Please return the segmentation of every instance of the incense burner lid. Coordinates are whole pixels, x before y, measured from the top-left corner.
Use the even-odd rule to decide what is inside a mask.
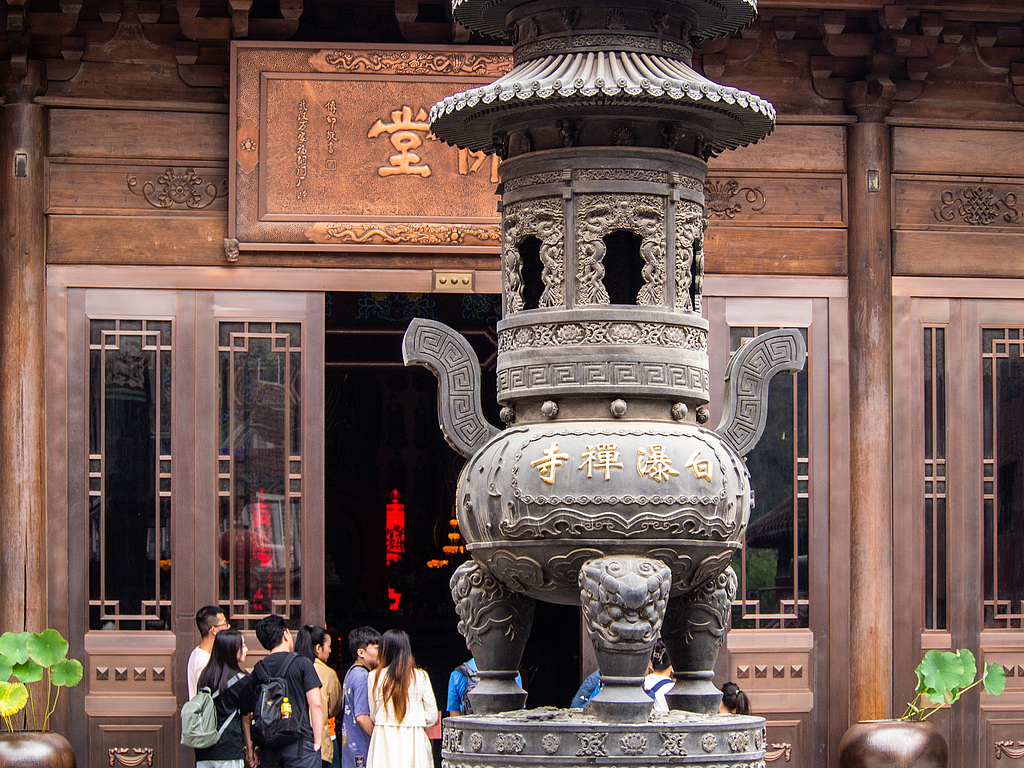
[[[714,153],[755,143],[773,131],[776,111],[769,102],[751,93],[710,81],[676,58],[625,51],[559,53],[527,61],[493,83],[450,96],[434,105],[430,113],[431,130],[444,141],[472,151],[495,152],[493,124],[506,113],[527,126],[532,110],[538,111],[537,120],[549,120],[553,110],[566,116],[593,111],[597,114],[607,111],[610,98],[616,106],[654,110],[663,118],[702,124],[705,146]]]
[[[757,12],[756,0],[676,0],[651,5],[652,10],[674,6],[685,9],[695,14],[699,20],[694,36],[700,39],[714,38],[739,30],[752,22]],[[533,0],[452,0],[453,17],[460,24],[481,34],[499,37],[505,34],[507,27],[507,16],[516,9],[529,4]]]

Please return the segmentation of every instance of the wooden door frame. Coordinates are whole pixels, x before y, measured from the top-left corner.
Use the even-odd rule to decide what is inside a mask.
[[[167,639],[172,638],[173,695],[167,705],[154,700],[152,718],[167,718],[185,698],[187,658],[195,644],[194,613],[211,584],[217,585],[214,553],[195,544],[215,534],[216,473],[202,471],[202,466],[216,467],[216,435],[209,442],[206,465],[195,435],[198,418],[216,424],[216,297],[220,294],[226,315],[261,320],[269,304],[274,320],[303,320],[302,363],[303,536],[302,622],[321,622],[324,614],[323,565],[323,458],[322,419],[324,348],[324,297],[319,291],[248,293],[178,288],[139,290],[110,287],[111,270],[89,268],[70,285],[62,284],[60,269],[50,273],[47,291],[46,385],[47,421],[47,535],[50,588],[49,623],[69,638],[71,656],[87,662],[91,651],[110,654],[115,633],[89,633],[89,583],[87,515],[89,324],[90,316],[172,318],[174,365],[172,369],[172,537],[175,565],[172,575],[172,631],[147,631],[138,652],[144,654],[167,654]],[[87,678],[64,698],[55,720],[85,762],[95,762],[98,756],[85,757],[103,745],[90,744],[88,706],[91,679]],[[138,734],[160,732],[166,748],[173,750],[175,720],[141,724]],[[110,701],[102,701],[104,717],[139,716],[131,701],[108,712]],[[212,358],[202,361],[196,353],[204,344],[212,345]],[[193,282],[201,283],[211,270],[190,270]],[[280,314],[272,304],[290,304],[290,311]],[[176,758],[188,762],[194,758],[188,750]],[[208,571],[206,579],[181,576]],[[215,282],[230,283],[221,275]],[[193,510],[184,517],[179,510]]]
[[[808,647],[810,641],[815,691],[821,698],[813,701],[812,732],[804,735],[802,742],[814,751],[814,765],[834,764],[839,743],[850,722],[848,670],[844,664],[830,661],[848,659],[850,574],[849,551],[849,386],[847,282],[842,278],[741,277],[712,275],[705,277],[704,292],[712,339],[728,338],[727,298],[775,299],[772,315],[755,324],[792,323],[811,327],[808,340],[811,359],[808,412],[810,437],[817,450],[809,488],[815,510],[827,506],[826,525],[811,525],[809,547],[816,554],[808,584],[811,602],[828,608],[812,615],[809,630],[773,630],[780,654]],[[722,381],[726,360],[714,356],[711,361],[710,381]],[[757,648],[756,632],[734,634],[735,644]],[[711,425],[716,423],[722,404],[713,391]],[[807,302],[802,310],[782,304],[787,298]],[[785,721],[795,728],[798,721]]]
[[[913,695],[913,671],[925,650],[969,647],[981,662],[994,659],[1001,662],[1024,654],[1024,630],[984,630],[981,606],[983,549],[982,508],[982,414],[981,329],[985,326],[1024,326],[1024,286],[1021,281],[932,278],[894,278],[893,321],[894,396],[894,531],[895,583],[916,585],[903,593],[905,609],[894,614],[894,702],[903,703]],[[921,577],[924,563],[922,542],[924,489],[920,479],[924,464],[922,327],[926,324],[946,327],[947,453],[946,457],[947,513],[947,628],[943,631],[925,630]],[[979,768],[993,763],[993,728],[1012,727],[1019,735],[1022,722],[999,716],[1024,707],[1024,694],[1018,689],[995,699],[974,689],[957,704],[932,718],[946,733],[950,748],[950,764],[959,768]]]

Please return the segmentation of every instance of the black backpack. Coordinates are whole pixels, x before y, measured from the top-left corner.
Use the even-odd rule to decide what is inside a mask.
[[[479,677],[477,671],[473,670],[467,663],[463,663],[456,669],[466,677],[466,686],[461,699],[461,714],[466,715],[473,714],[473,710],[469,697],[469,693],[476,687],[479,682]]]
[[[276,676],[270,678],[261,661],[254,670],[253,677],[255,683],[253,717],[251,728],[253,738],[262,747],[280,747],[296,742],[300,736],[300,719],[305,711],[300,702],[289,702],[292,707],[291,717],[282,718],[282,706],[285,698],[289,696],[289,690],[286,678],[287,671],[297,657],[296,653],[289,653],[288,657],[281,666]]]

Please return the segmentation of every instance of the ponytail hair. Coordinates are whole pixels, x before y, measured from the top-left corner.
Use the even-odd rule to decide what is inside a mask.
[[[751,714],[749,698],[735,683],[730,681],[725,683],[722,688],[723,697],[722,701],[725,707],[733,714],[747,715]]]

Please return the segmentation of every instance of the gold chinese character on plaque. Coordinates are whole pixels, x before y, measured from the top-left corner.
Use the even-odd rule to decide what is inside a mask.
[[[595,446],[588,445],[583,455],[583,462],[578,469],[587,469],[587,478],[592,478],[594,470],[604,471],[606,481],[610,480],[611,469],[615,468],[622,469],[624,465],[619,461],[620,455],[616,444],[608,443],[600,443]]]
[[[421,157],[413,151],[422,146],[424,138],[429,134],[430,128],[426,111],[420,107],[414,118],[412,107],[404,106],[399,110],[391,112],[392,122],[387,124],[379,119],[369,128],[368,138],[376,138],[385,133],[389,135],[391,143],[399,154],[389,156],[390,166],[378,167],[378,174],[382,177],[397,175],[418,175],[425,178],[431,176],[431,169],[426,163],[421,164]]]
[[[670,476],[680,474],[672,468],[673,461],[666,455],[663,445],[650,445],[646,451],[642,448],[638,449],[639,455],[637,465],[638,474],[643,477],[647,477],[659,483],[668,480]]]
[[[544,452],[541,458],[531,462],[531,466],[538,469],[541,479],[548,484],[554,484],[556,470],[560,466],[569,458],[568,454],[558,452],[558,442],[553,442]]]
[[[465,148],[458,149],[458,173],[462,176],[467,176],[479,170],[483,165],[487,158],[487,154],[482,151],[471,151]],[[497,183],[501,180],[498,174],[498,168],[500,164],[500,160],[499,155],[491,155],[490,172],[490,179],[491,183]]]
[[[713,465],[710,459],[702,459],[701,456],[702,449],[697,449],[689,458],[683,467],[693,471],[695,478],[700,479],[702,478],[712,482]]]

